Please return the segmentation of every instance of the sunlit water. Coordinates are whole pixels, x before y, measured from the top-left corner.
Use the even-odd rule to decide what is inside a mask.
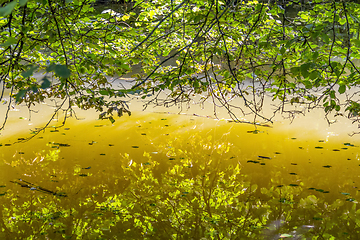
[[[277,239],[287,237],[297,239],[359,239],[359,215],[358,204],[360,185],[359,136],[349,137],[346,133],[333,131],[326,124],[320,129],[317,124],[300,122],[293,125],[277,122],[271,127],[240,124],[189,115],[184,115],[136,112],[118,119],[113,125],[108,121],[94,120],[96,115],[88,114],[85,120],[69,119],[64,127],[56,128],[58,122],[52,121],[54,126],[26,141],[22,139],[33,135],[23,129],[30,128],[23,112],[13,114],[19,121],[11,120],[0,140],[0,163],[1,239]]]

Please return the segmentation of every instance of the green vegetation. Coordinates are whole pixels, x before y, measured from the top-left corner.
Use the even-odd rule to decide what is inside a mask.
[[[357,86],[359,82],[359,70],[357,66],[360,47],[360,5],[350,1],[274,1],[269,3],[253,1],[186,0],[136,1],[125,5],[115,4],[103,11],[91,0],[67,0],[63,1],[41,0],[2,1],[0,11],[0,50],[1,54],[0,79],[3,89],[0,100],[7,103],[10,109],[13,102],[24,103],[31,109],[33,105],[49,98],[59,98],[64,99],[57,106],[57,110],[73,111],[72,107],[76,105],[83,109],[96,109],[100,114],[100,118],[114,120],[113,116],[131,112],[125,102],[128,95],[141,96],[146,102],[167,106],[190,101],[194,95],[202,95],[199,101],[212,100],[216,106],[225,108],[234,120],[238,120],[237,116],[251,112],[260,120],[271,121],[273,115],[263,116],[264,96],[269,96],[276,106],[272,112],[293,116],[299,112],[321,107],[326,112],[358,121],[360,107],[356,91],[346,95],[348,90]],[[129,72],[134,65],[141,66],[141,71],[134,73],[135,80],[129,88],[112,85],[108,77],[115,76],[120,77]],[[240,97],[241,103],[234,104],[229,100]],[[44,73],[39,80],[35,80],[34,73]],[[7,98],[4,90],[10,92],[11,98]],[[5,123],[9,113],[4,116]]]

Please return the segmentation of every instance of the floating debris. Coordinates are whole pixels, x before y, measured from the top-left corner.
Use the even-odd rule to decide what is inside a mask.
[[[146,135],[146,133],[141,133],[141,135]]]
[[[325,140],[320,140],[317,142],[325,142]]]
[[[296,184],[289,184],[289,186],[291,186],[296,187],[300,185]]]
[[[261,155],[257,156],[258,158],[265,159],[271,159],[271,157],[263,156],[259,156]]]
[[[91,166],[88,166],[90,167],[82,168],[83,169],[91,169]]]
[[[291,175],[298,175],[295,173],[288,173]]]
[[[110,147],[115,145],[113,145],[113,144],[109,144]]]
[[[331,151],[341,151],[338,149],[334,149]]]
[[[105,156],[107,154],[103,153],[100,153],[101,156]]]
[[[323,147],[318,146],[316,147],[314,148],[316,149],[323,149]]]
[[[321,167],[327,168],[331,168],[333,166],[327,165]]]
[[[247,163],[259,163],[259,161],[248,160]]]
[[[354,147],[354,145],[350,143],[344,143],[345,146],[350,146]]]
[[[291,165],[297,165],[297,163],[291,163]]]
[[[275,152],[275,154],[282,154],[279,152]]]
[[[89,175],[85,174],[79,174],[79,176],[83,177],[87,177]]]
[[[174,160],[176,159],[172,157],[170,158],[168,159],[170,160]]]
[[[279,185],[276,187],[283,187],[285,185]]]
[[[18,154],[26,154],[23,152],[18,152]]]
[[[139,148],[139,146],[132,146],[132,148]]]

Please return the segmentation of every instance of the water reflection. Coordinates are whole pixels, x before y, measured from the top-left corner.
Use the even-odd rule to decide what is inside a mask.
[[[78,121],[68,122],[67,126],[44,133],[25,143],[11,144],[18,139],[2,139],[0,150],[1,163],[0,186],[1,239],[205,239],[270,239],[289,238],[300,239],[317,237],[321,239],[356,239],[359,228],[358,192],[359,182],[359,149],[354,138],[344,139],[308,133],[304,136],[304,131],[283,132],[275,128],[261,127],[255,128],[251,125],[230,123],[195,117],[152,114],[136,114],[118,119],[112,127],[108,122],[94,121],[82,123]]]

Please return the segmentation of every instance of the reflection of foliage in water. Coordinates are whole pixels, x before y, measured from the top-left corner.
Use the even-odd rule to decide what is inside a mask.
[[[37,176],[37,183],[45,188],[65,192],[68,197],[58,197],[34,191],[29,193],[18,186],[9,186],[5,195],[0,197],[2,238],[15,239],[37,238],[58,239],[199,239],[276,239],[280,236],[318,237],[328,239],[332,237],[341,238],[352,238],[352,234],[358,232],[357,202],[337,199],[331,203],[315,194],[307,194],[305,186],[275,186],[280,182],[281,174],[273,171],[269,186],[261,186],[253,179],[242,172],[242,166],[235,158],[231,158],[232,145],[225,141],[209,139],[202,140],[199,135],[194,135],[185,141],[180,139],[158,146],[159,151],[166,152],[167,159],[155,160],[153,153],[144,152],[145,162],[136,162],[127,154],[105,166],[104,170],[95,170],[90,174],[86,174],[87,170],[75,164],[75,168],[66,168],[61,160],[61,153],[59,149],[39,152],[34,160],[19,158],[16,165],[24,169],[29,178]],[[58,181],[57,189],[54,189],[53,181]]]

